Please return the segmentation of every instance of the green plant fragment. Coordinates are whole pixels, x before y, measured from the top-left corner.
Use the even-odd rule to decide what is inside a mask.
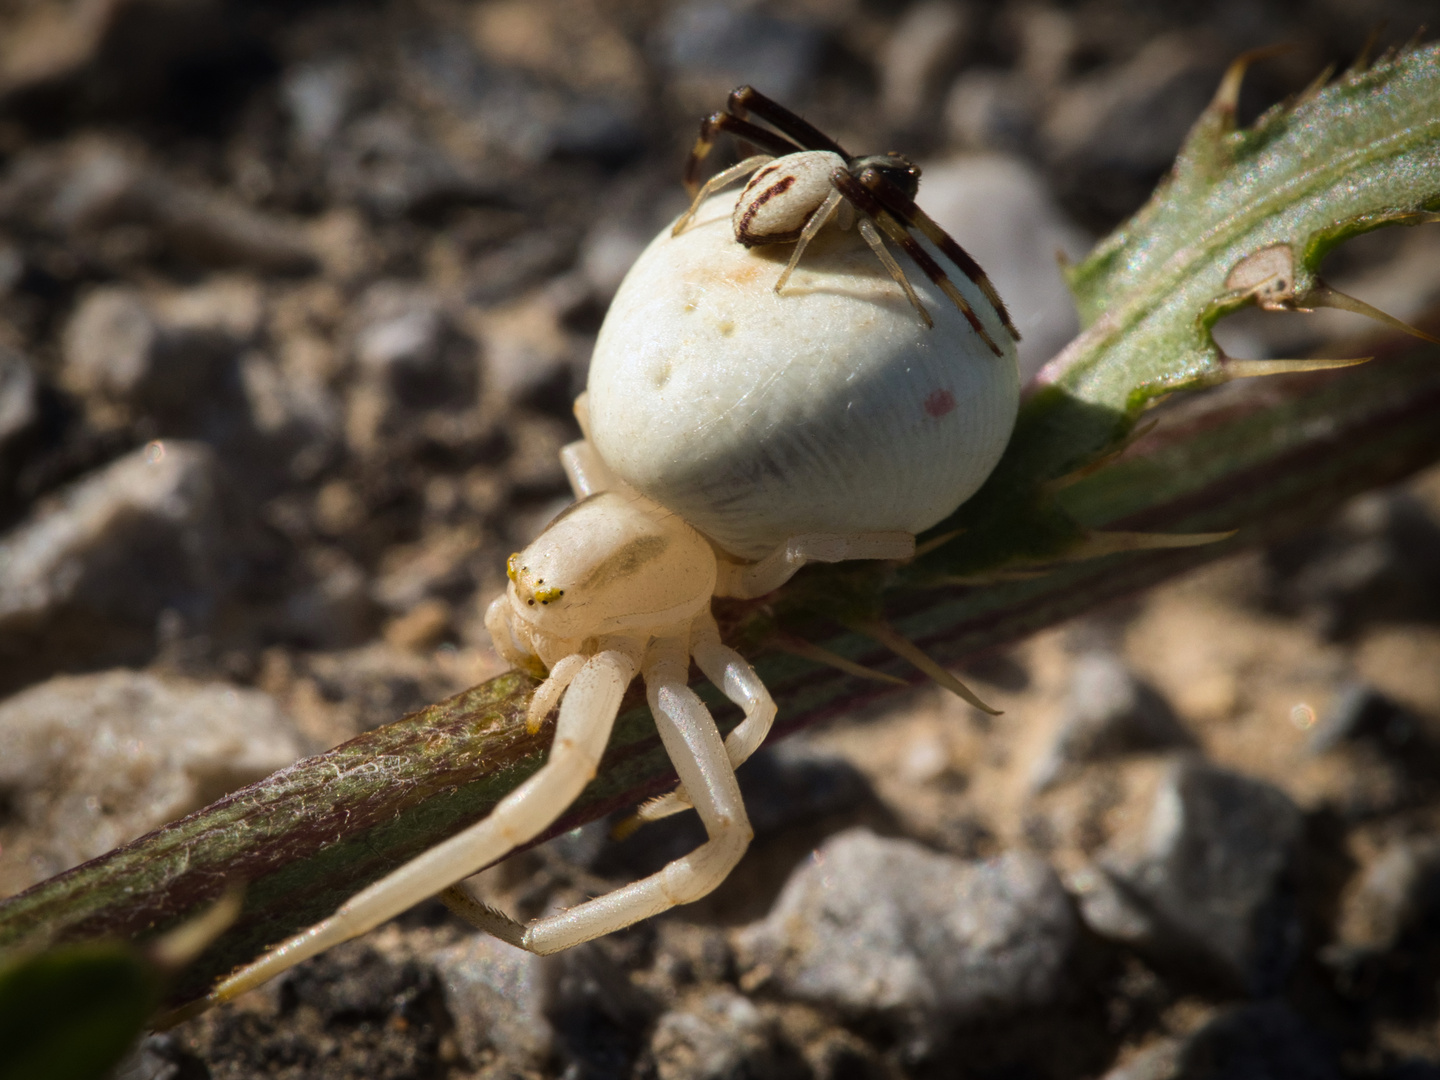
[[[65,946],[50,951],[19,957],[0,970],[0,1080],[94,1080],[107,1074],[137,1039],[160,999],[160,976],[130,947],[116,942]]]
[[[1005,457],[980,493],[935,530],[966,529],[964,536],[923,560],[903,579],[912,584],[1056,559],[1084,542],[1084,532],[1053,493],[1059,481],[1120,446],[1144,408],[1174,391],[1210,386],[1261,368],[1230,370],[1210,331],[1219,318],[1249,304],[1302,306],[1307,293],[1322,293],[1318,267],[1326,253],[1349,237],[1381,227],[1431,222],[1440,203],[1440,45],[1431,44],[1384,58],[1274,107],[1249,128],[1235,128],[1234,98],[1247,57],[1236,62],[1213,102],[1193,126],[1171,173],[1146,206],[1068,273],[1084,329],[1036,378]]]

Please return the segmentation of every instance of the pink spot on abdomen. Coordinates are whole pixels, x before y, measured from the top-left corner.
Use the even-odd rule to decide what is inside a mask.
[[[924,410],[930,417],[938,419],[946,415],[955,409],[956,403],[954,396],[948,389],[937,389],[927,396],[924,402]]]

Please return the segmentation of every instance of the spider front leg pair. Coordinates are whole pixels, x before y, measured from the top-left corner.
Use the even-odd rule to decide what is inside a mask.
[[[604,935],[709,893],[726,877],[745,852],[752,834],[732,765],[718,731],[705,705],[687,684],[694,631],[703,627],[683,626],[651,638],[637,667],[646,684],[648,702],[661,740],[707,832],[708,842],[649,877],[526,926],[475,900],[462,885],[452,885],[440,895],[449,908],[477,926],[514,945],[539,954],[549,954]],[[616,694],[596,695],[591,687],[578,685],[594,660],[588,660],[564,692],[550,760],[560,756],[570,739],[604,750],[624,688],[637,669],[632,662]],[[747,663],[720,644],[716,633],[713,652],[697,651],[712,671],[719,665],[717,682],[749,684],[753,691],[739,702],[749,706],[745,722],[763,738],[773,718],[775,707]],[[546,794],[547,820],[527,835],[513,837],[512,847],[533,837],[577,796],[598,765],[598,751],[578,783],[563,788],[554,784]],[[491,818],[513,813],[506,805],[519,791],[498,805]],[[707,610],[694,621],[712,623]],[[727,668],[737,669],[732,680],[722,674]]]

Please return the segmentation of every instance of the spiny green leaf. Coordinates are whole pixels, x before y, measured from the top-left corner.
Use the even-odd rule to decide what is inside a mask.
[[[1328,251],[1349,236],[1383,226],[1431,221],[1440,201],[1440,44],[1406,50],[1275,107],[1247,129],[1234,128],[1234,100],[1246,59],[1237,61],[1208,109],[1195,124],[1168,179],[1137,215],[1068,274],[1085,329],[1037,378],[1004,459],[980,493],[934,531],[966,528],[962,541],[947,546],[906,575],[914,583],[1026,561],[1042,561],[1075,549],[1085,535],[1047,485],[1119,446],[1143,408],[1166,393],[1223,382],[1231,374],[1210,330],[1221,316],[1263,298],[1293,307],[1319,286],[1318,265]],[[1294,272],[1269,275],[1263,288],[1238,288],[1232,274],[1267,253]]]
[[[1271,110],[1249,129],[1235,130],[1233,102],[1219,94],[1192,130],[1169,179],[1134,219],[1105,241],[1069,275],[1086,333],[1085,347],[1055,366],[1053,380],[1083,400],[1132,412],[1160,393],[1221,375],[1221,354],[1209,331],[1219,316],[1253,300],[1227,285],[1227,276],[1248,256],[1283,243],[1294,253],[1297,279],[1286,286],[1300,295],[1314,287],[1321,258],[1344,238],[1385,225],[1410,222],[1440,203],[1440,45],[1431,45],[1347,74],[1333,83]]]

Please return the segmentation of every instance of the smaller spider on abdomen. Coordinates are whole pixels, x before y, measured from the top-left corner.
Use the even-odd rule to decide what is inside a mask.
[[[901,266],[887,250],[877,228],[897,244],[966,317],[971,326],[997,356],[1002,352],[941,266],[910,231],[915,229],[980,288],[1016,342],[1020,338],[1002,300],[977,262],[915,203],[921,169],[898,152],[856,157],[806,121],[747,85],[730,93],[726,109],[706,117],[684,173],[684,183],[693,196],[690,210],[675,223],[673,235],[682,233],[705,198],[742,177],[750,176],[731,217],[737,241],[747,247],[795,242],[795,250],[774,286],[781,292],[811,239],[834,218],[845,229],[857,221],[862,235],[929,328],[934,321],[910,285]],[[703,186],[698,185],[697,175],[721,132],[772,152],[753,155],[711,177]],[[750,122],[752,113],[776,130]]]

